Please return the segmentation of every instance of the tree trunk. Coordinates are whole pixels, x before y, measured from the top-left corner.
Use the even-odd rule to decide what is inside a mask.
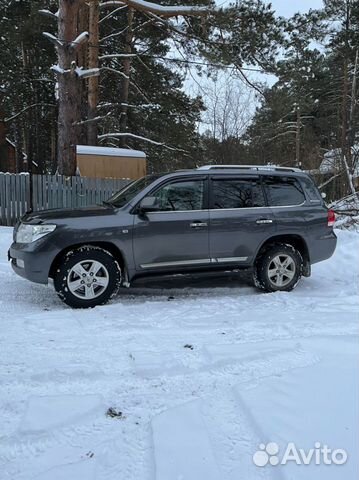
[[[89,31],[89,5],[83,0],[79,9],[78,32]],[[79,81],[79,86],[81,98],[80,114],[80,118],[83,119],[87,118],[88,114],[88,87],[86,81]],[[77,63],[85,68],[88,68],[88,45],[85,43],[78,47],[77,56]],[[87,130],[87,124],[81,124],[78,128],[78,143],[85,145],[88,143],[87,138],[88,133]]]
[[[349,170],[348,166],[350,165],[351,154],[351,150],[348,144],[348,96],[349,92],[348,77],[348,58],[344,58],[343,71],[343,91],[341,111],[341,150],[342,164],[346,173],[347,177],[347,187],[350,188],[351,179]],[[348,192],[340,192],[342,197]]]
[[[89,7],[89,45],[88,68],[98,68],[99,62],[99,0],[91,0]],[[87,141],[89,145],[97,145],[98,126],[97,121],[93,120],[97,115],[97,110],[99,95],[99,79],[97,76],[89,77],[88,84],[88,120],[92,120],[87,125]]]
[[[354,146],[356,135],[356,129],[354,123],[357,104],[357,77],[358,73],[359,53],[358,48],[356,51],[356,55],[355,59],[353,76],[352,85],[351,102],[350,106],[349,123],[348,127],[349,135],[349,142],[350,148]]]
[[[79,85],[80,81],[77,76],[75,71],[76,65],[76,49],[71,47],[71,43],[77,36],[78,17],[79,7],[82,1],[76,0],[61,0],[60,5],[58,19],[58,38],[63,42],[62,46],[58,47],[58,62],[61,69],[67,71],[58,75],[59,114],[58,115],[58,169],[59,173],[67,176],[75,175],[76,169],[76,146],[78,139],[78,125],[80,114],[81,98]]]
[[[301,168],[300,152],[301,142],[301,110],[299,105],[297,105],[296,108],[296,166],[297,168]]]
[[[125,133],[127,129],[127,123],[128,119],[127,116],[128,108],[127,106],[129,98],[130,77],[131,71],[131,57],[124,57],[123,62],[123,72],[127,78],[124,78],[122,82],[121,107],[120,122],[120,131]],[[127,16],[128,24],[128,28],[126,32],[125,45],[125,53],[130,54],[132,53],[133,33],[133,26],[134,10],[129,7]],[[121,137],[121,144],[123,147],[126,146],[126,137]]]
[[[23,141],[21,128],[20,123],[16,121],[14,127],[14,134],[16,150],[16,173],[22,172],[25,171],[24,165],[23,148]]]

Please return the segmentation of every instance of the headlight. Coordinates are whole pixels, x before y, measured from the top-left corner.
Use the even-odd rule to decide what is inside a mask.
[[[57,225],[35,225],[25,224],[21,223],[19,227],[16,234],[16,243],[31,243],[54,231]]]

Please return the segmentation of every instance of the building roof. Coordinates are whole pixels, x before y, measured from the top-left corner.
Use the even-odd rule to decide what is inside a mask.
[[[146,158],[146,154],[142,151],[129,149],[119,148],[102,147],[82,145],[77,145],[77,154],[89,155],[108,156],[127,157],[142,158]]]

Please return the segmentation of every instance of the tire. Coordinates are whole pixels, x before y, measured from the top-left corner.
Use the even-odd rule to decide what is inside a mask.
[[[294,289],[298,283],[302,275],[303,263],[303,259],[299,251],[295,249],[292,245],[284,244],[274,244],[269,247],[257,260],[254,271],[254,282],[257,287],[267,292],[286,291],[290,291]]]
[[[115,258],[107,251],[95,246],[88,245],[69,252],[63,257],[54,275],[54,287],[59,297],[68,305],[73,308],[90,308],[107,303],[117,292],[120,286],[122,277],[121,273],[121,269]]]

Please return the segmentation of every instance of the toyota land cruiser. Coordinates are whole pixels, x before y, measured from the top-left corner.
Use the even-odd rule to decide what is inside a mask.
[[[15,273],[34,282],[47,284],[49,278],[53,279],[55,290],[63,301],[73,307],[84,308],[106,303],[122,287],[143,276],[180,274],[247,269],[252,271],[255,285],[267,292],[290,291],[295,287],[302,276],[310,277],[312,264],[328,259],[335,252],[336,236],[333,230],[335,213],[327,209],[321,195],[310,176],[295,168],[221,165],[204,167],[161,175],[150,175],[129,184],[102,205],[74,210],[62,209],[34,212],[25,215],[14,228],[14,241],[8,253]]]

